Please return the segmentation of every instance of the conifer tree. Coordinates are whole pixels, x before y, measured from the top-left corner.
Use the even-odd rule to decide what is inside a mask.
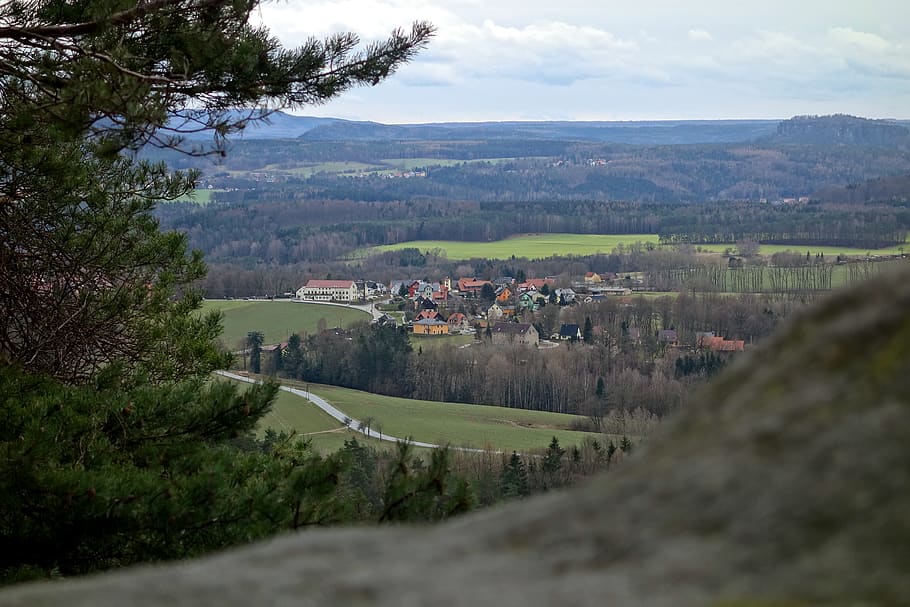
[[[187,252],[183,235],[161,233],[151,211],[157,202],[176,198],[192,190],[197,176],[138,159],[136,151],[151,144],[195,154],[223,151],[224,138],[276,109],[322,102],[354,86],[377,84],[426,44],[434,29],[424,22],[363,48],[354,34],[341,34],[285,49],[266,30],[248,24],[260,0],[12,0],[0,4],[0,413],[0,581],[85,572],[143,561],[185,557],[292,528],[338,519],[337,482],[344,463],[338,458],[319,458],[297,441],[275,442],[266,453],[250,446],[250,433],[275,396],[275,386],[254,387],[241,394],[233,385],[206,382],[209,373],[229,360],[212,345],[221,328],[218,316],[197,314],[201,297],[188,286],[206,272],[199,254]],[[198,130],[211,133],[212,143],[200,148],[183,137]]]

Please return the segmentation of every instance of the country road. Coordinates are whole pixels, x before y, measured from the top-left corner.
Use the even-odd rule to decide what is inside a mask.
[[[327,401],[311,392],[282,385],[280,390],[299,396],[308,400],[344,425],[348,426],[352,430],[359,432],[365,436],[383,441],[407,443],[414,446],[434,449],[444,447],[441,445],[417,441],[407,438],[400,438],[381,432],[369,427],[364,423],[345,414]],[[218,370],[217,374],[233,380],[249,383],[262,383],[261,381],[227,371]],[[448,446],[452,450],[480,453],[484,450],[463,447]]]

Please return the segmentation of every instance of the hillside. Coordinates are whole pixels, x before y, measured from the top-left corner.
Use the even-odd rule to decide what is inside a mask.
[[[833,115],[831,116],[800,116],[781,122],[771,140],[776,143],[789,143],[823,145],[857,145],[886,147],[910,143],[910,129],[894,121],[884,120],[874,120],[846,115]]]

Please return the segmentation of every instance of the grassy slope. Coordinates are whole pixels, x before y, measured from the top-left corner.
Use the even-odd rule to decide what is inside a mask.
[[[658,244],[657,234],[609,235],[571,234],[525,234],[498,241],[488,242],[426,241],[413,241],[376,247],[369,250],[377,252],[415,247],[423,251],[438,249],[445,251],[448,258],[456,260],[475,258],[508,259],[512,257],[543,258],[556,255],[584,255],[598,253],[609,253],[620,244],[629,245],[637,242]],[[863,256],[868,254],[891,255],[900,253],[900,246],[874,250],[851,248],[818,246],[810,247],[795,245],[761,245],[760,254],[767,255],[784,251],[794,251],[804,254],[807,250],[813,256],[819,252],[832,259],[839,254],[851,256]],[[736,249],[731,245],[719,244],[715,245],[699,245],[703,251],[721,253],[728,249]],[[905,249],[910,251],[910,235]]]
[[[544,449],[555,435],[563,447],[581,443],[587,435],[601,439],[601,435],[566,430],[575,416],[543,412],[487,406],[414,400],[382,396],[349,389],[320,385],[309,385],[310,389],[353,418],[363,420],[373,418],[372,428],[400,437],[411,437],[419,441],[507,451],[516,450]],[[257,433],[260,437],[269,428],[290,433],[294,431],[311,440],[318,452],[330,452],[341,448],[345,439],[355,437],[360,441],[379,446],[379,441],[364,438],[362,434],[345,428],[306,399],[280,391],[272,409],[260,422]],[[383,448],[391,447],[392,443],[382,443]],[[613,437],[614,443],[619,443],[619,437]],[[288,382],[303,386],[302,382]],[[231,381],[220,377],[218,381]]]
[[[554,434],[564,447],[582,442],[586,436],[601,436],[566,429],[575,416],[561,414],[488,406],[415,400],[383,396],[342,388],[321,385],[312,387],[313,391],[352,417],[361,420],[373,418],[372,428],[400,437],[410,437],[420,441],[480,448],[490,448],[504,451],[546,448]]]
[[[220,310],[224,313],[224,329],[221,340],[229,347],[233,347],[246,337],[249,331],[259,331],[265,333],[265,344],[279,343],[292,333],[312,333],[316,331],[319,320],[323,317],[328,327],[337,326],[346,327],[358,321],[369,320],[369,314],[363,311],[337,306],[314,304],[293,303],[288,301],[234,301],[208,300],[203,303],[203,311]]]

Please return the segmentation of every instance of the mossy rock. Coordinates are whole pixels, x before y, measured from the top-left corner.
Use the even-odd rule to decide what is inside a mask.
[[[545,605],[578,604],[672,606],[774,607],[824,605],[910,605],[910,265],[903,263],[900,271],[836,296],[806,312],[753,353],[742,357],[682,409],[621,468],[576,489],[479,512],[433,528],[331,529],[285,537],[199,561],[118,572],[86,579],[16,587],[0,592],[0,605],[253,605]]]

